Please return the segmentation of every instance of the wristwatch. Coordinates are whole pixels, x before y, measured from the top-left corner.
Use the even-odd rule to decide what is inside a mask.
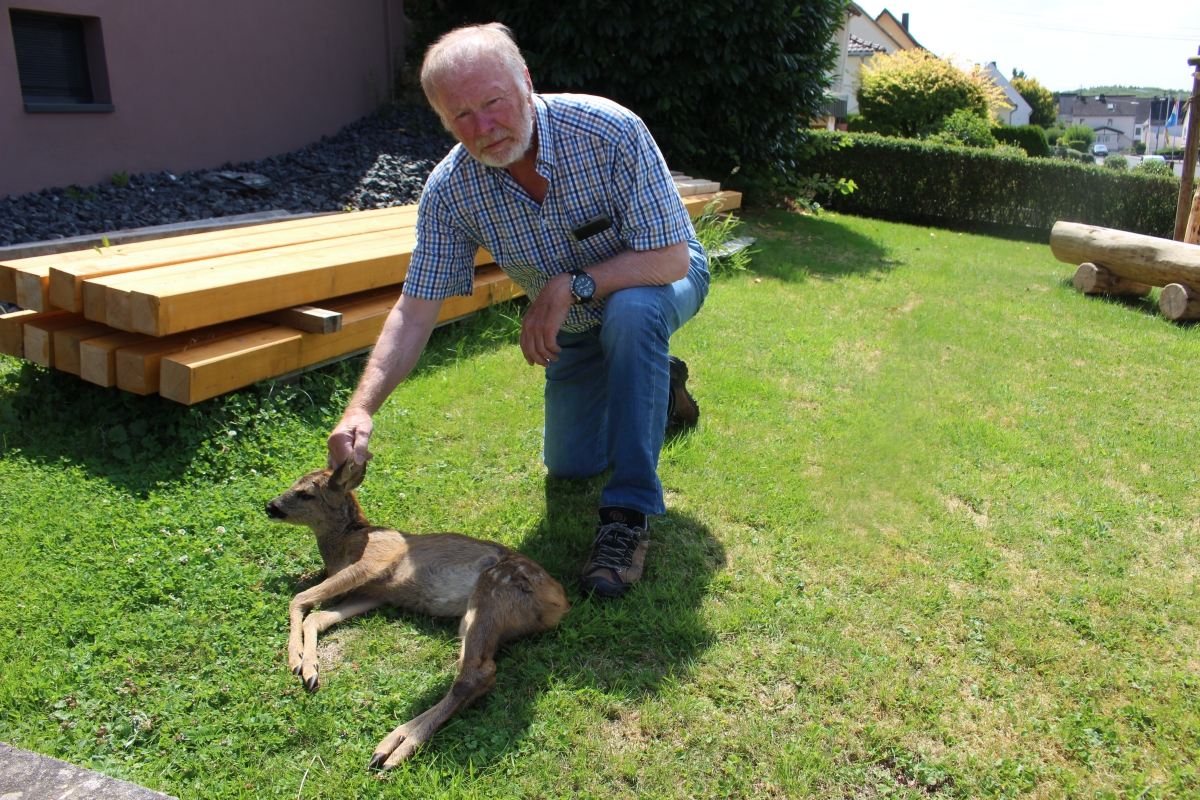
[[[579,304],[588,302],[593,298],[596,288],[595,280],[585,272],[577,268],[569,270],[569,274],[573,276],[570,285],[571,292],[574,298],[574,304]]]

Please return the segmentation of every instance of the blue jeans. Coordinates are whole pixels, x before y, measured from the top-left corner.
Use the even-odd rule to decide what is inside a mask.
[[[707,256],[698,242],[690,241],[690,267],[686,277],[669,285],[634,287],[615,292],[607,300],[602,325],[582,333],[558,333],[559,359],[546,368],[544,461],[552,478],[580,478],[594,475],[612,467],[611,477],[601,493],[601,506],[619,506],[650,515],[666,512],[657,467],[666,425],[669,382],[668,347],[670,336],[699,310],[708,292]]]

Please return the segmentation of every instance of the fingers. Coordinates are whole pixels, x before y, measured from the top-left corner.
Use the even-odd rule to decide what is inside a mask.
[[[369,441],[372,431],[372,427],[368,426],[365,428],[357,428],[354,433],[353,452],[356,464],[362,464],[373,457],[373,454],[369,452],[368,447]]]
[[[348,412],[327,439],[329,469],[335,469],[352,456],[359,465],[373,457],[368,448],[370,437],[373,431],[373,422],[369,414]]]

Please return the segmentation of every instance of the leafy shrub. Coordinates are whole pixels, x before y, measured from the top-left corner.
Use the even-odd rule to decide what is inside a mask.
[[[977,69],[967,72],[946,59],[940,59],[925,50],[908,50],[889,54],[876,54],[861,69],[857,96],[861,114],[879,131],[888,126],[901,136],[914,137],[925,127],[939,124],[942,120],[960,109],[968,110],[985,119],[989,116],[989,106],[1003,96],[995,83]]]
[[[1078,150],[1067,147],[1061,143],[1051,148],[1050,156],[1053,158],[1083,163],[1084,159],[1084,153]]]
[[[1185,154],[1184,148],[1165,148],[1154,151],[1154,155],[1160,155],[1169,158],[1182,159]]]
[[[991,129],[995,139],[1001,142],[1018,146],[1028,155],[1032,157],[1048,157],[1050,153],[1046,131],[1038,125],[1028,125],[1024,126],[999,126]]]
[[[974,112],[966,109],[959,109],[944,118],[939,127],[939,131],[928,139],[946,144],[990,149],[996,147],[997,141],[993,135],[988,120]]]
[[[710,272],[715,276],[724,275],[746,270],[750,262],[750,258],[754,251],[747,247],[725,256],[714,256],[722,246],[738,238],[737,230],[743,223],[734,215],[717,213],[715,202],[705,208],[704,213],[694,221],[697,238],[710,255],[709,264]]]
[[[1145,154],[1147,147],[1145,142],[1141,141],[1137,141],[1134,145],[1134,151],[1136,155],[1141,155]]]
[[[408,0],[404,10],[416,30],[415,53],[453,26],[498,20],[512,28],[538,91],[569,91],[602,95],[625,105],[643,118],[673,168],[700,171],[715,180],[726,181],[735,166],[742,165],[733,183],[740,181],[786,182],[792,168],[791,155],[808,136],[804,121],[820,116],[836,55],[835,32],[844,23],[842,0],[749,0],[739,3],[700,0],[629,3],[564,3],[553,0]]]
[[[1059,160],[1018,158],[980,149],[952,147],[919,141],[840,133],[820,133],[817,138],[852,138],[854,146],[819,149],[801,165],[808,171],[835,174],[854,181],[858,188],[853,194],[822,198],[827,207],[843,212],[925,224],[989,224],[1048,233],[1056,220],[1083,222],[1159,236],[1172,235],[1179,181],[1159,177],[1088,167]]]
[[[1095,142],[1095,133],[1093,129],[1085,125],[1078,124],[1074,124],[1066,128],[1064,134],[1064,138],[1069,142],[1074,141],[1083,143],[1083,147],[1078,149],[1085,149]]]
[[[1046,126],[1054,123],[1058,112],[1058,105],[1052,92],[1035,79],[1027,77],[1023,72],[1014,69],[1011,83],[1013,87],[1031,106],[1030,124],[1036,126]]]
[[[1025,150],[1015,145],[1004,143],[998,145],[991,151],[995,154],[1009,157],[1026,158],[1028,155]]]
[[[1083,139],[1067,138],[1065,142],[1066,147],[1070,149],[1081,153],[1087,150],[1090,143]],[[1061,139],[1059,143],[1063,143]]]
[[[1127,171],[1129,168],[1128,158],[1119,154],[1113,154],[1106,157],[1104,165],[1105,168],[1120,171]]]
[[[1047,128],[1046,132],[1048,145],[1052,146],[1060,143],[1065,133],[1065,127],[1060,123],[1058,123],[1054,126]]]
[[[1174,178],[1175,176],[1173,169],[1170,165],[1164,162],[1154,161],[1142,161],[1133,168],[1132,172],[1143,174],[1162,176]]]

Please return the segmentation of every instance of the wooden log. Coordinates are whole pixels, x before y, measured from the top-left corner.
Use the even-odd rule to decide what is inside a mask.
[[[312,252],[296,258],[269,258],[236,268],[174,276],[170,281],[142,291],[133,289],[130,298],[133,329],[156,336],[160,336],[312,302],[394,283],[405,275],[412,252],[412,244],[398,241],[380,243],[370,247],[341,248]],[[475,263],[488,263],[493,259],[480,250]]]
[[[152,338],[142,334],[119,331],[114,333],[80,342],[80,377],[84,380],[105,387],[111,387],[117,385],[117,353],[120,349],[144,342]]]
[[[1188,127],[1177,206],[1174,234],[1174,240],[1186,241],[1185,237],[1195,182],[1195,173],[1198,155],[1200,155],[1200,117],[1197,112],[1197,108],[1200,104],[1200,67],[1194,71],[1192,93],[1189,101],[1191,122]]]
[[[159,392],[162,358],[218,340],[244,336],[273,327],[268,323],[258,320],[242,320],[167,337],[155,338],[148,337],[145,341],[119,349],[116,356],[117,387],[136,394],[145,395]]]
[[[714,206],[714,211],[727,211],[741,207],[742,195],[739,191],[722,191],[697,194],[683,198],[684,205],[691,217],[696,218],[704,214],[705,210],[711,202]]]
[[[1193,197],[1189,218],[1184,238],[1184,242],[1190,244],[1200,244],[1200,184],[1198,184]],[[1198,120],[1197,125],[1200,125],[1200,111],[1198,111]]]
[[[16,304],[22,308],[42,312],[54,310],[47,298],[47,291],[49,280],[49,267],[20,267],[13,271],[15,284]]]
[[[132,291],[137,287],[154,289],[182,276],[233,274],[242,271],[264,260],[270,260],[274,263],[299,263],[309,254],[328,251],[343,252],[378,244],[396,242],[405,244],[410,248],[416,240],[410,228],[393,231],[380,231],[339,238],[329,241],[321,240],[265,250],[179,263],[129,272],[122,272],[83,280],[83,313],[87,318],[103,322],[119,329],[133,330],[131,307],[129,303]]]
[[[339,307],[343,314],[343,331],[327,335],[298,332],[291,328],[279,327],[236,342],[218,342],[163,359],[160,393],[165,397],[189,405],[251,384],[259,380],[285,374],[369,347],[375,343],[400,293],[396,291],[377,295]],[[492,303],[522,295],[522,291],[495,266],[478,270],[473,296],[450,298],[444,301],[439,316],[439,322],[460,318]]]
[[[54,359],[53,366],[58,370],[80,376],[80,346],[83,341],[117,332],[102,323],[89,322],[82,325],[54,332],[53,338],[54,344]]]
[[[299,306],[294,308],[281,310],[260,315],[263,319],[277,325],[285,326],[309,333],[327,334],[339,332],[342,328],[343,318],[341,312],[309,306]]]
[[[1052,230],[1050,244],[1053,255],[1061,261],[1077,265],[1086,262],[1097,264],[1120,277],[1154,286],[1164,286],[1170,283],[1181,283],[1200,286],[1200,246],[1095,226],[1058,221]]]
[[[37,321],[27,321],[23,323],[23,342],[24,358],[45,367],[53,367],[55,351],[54,346],[54,333],[60,330],[64,330],[87,323],[82,314],[67,312],[60,314],[45,313]]]
[[[1176,283],[1172,283],[1163,288],[1159,301],[1160,310],[1165,319],[1175,321],[1183,321],[1200,319],[1200,294],[1187,285]]]
[[[23,358],[23,325],[25,321],[31,321],[38,316],[37,312],[29,310],[21,310],[0,315],[0,353],[18,358]]]
[[[300,220],[221,232],[181,237],[123,247],[88,251],[85,259],[74,253],[34,260],[49,264],[49,302],[60,308],[83,311],[83,281],[115,274],[124,274],[170,265],[320,241],[331,241],[349,236],[375,232],[410,229],[415,225],[415,206],[313,218],[306,225]]]
[[[1106,269],[1091,263],[1083,263],[1078,268],[1073,278],[1073,285],[1079,291],[1087,295],[1136,296],[1145,296],[1152,290],[1149,285],[1125,279],[1115,275]]]

